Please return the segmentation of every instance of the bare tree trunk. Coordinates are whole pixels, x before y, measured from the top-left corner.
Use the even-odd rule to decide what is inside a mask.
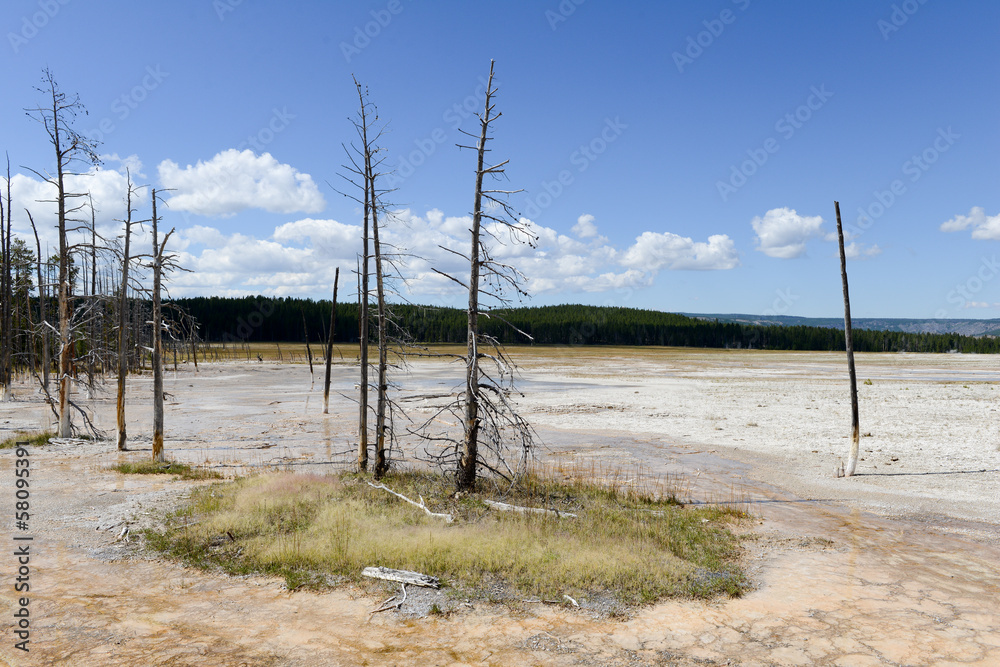
[[[95,334],[97,293],[96,288],[97,277],[96,262],[96,214],[93,204],[92,196],[88,193],[89,204],[91,211],[91,269],[90,296],[95,304],[95,309],[88,321],[87,370],[88,383],[87,381],[88,398],[93,398],[94,384],[94,359],[98,347]]]
[[[12,278],[12,256],[11,252],[12,214],[10,171],[9,156],[7,156],[6,207],[4,207],[2,194],[0,194],[0,254],[2,254],[2,277],[0,277],[0,294],[2,294],[2,305],[0,305],[0,330],[2,334],[0,354],[0,401],[10,400],[12,376],[12,354],[13,338],[12,333],[13,317]]]
[[[369,226],[370,210],[372,205],[366,171],[364,178],[363,227],[363,251],[361,272],[359,277],[361,290],[360,295],[359,321],[360,331],[360,364],[361,374],[359,386],[359,449],[358,466],[360,471],[366,471],[368,462],[368,392],[369,312]],[[355,79],[360,101],[363,133],[367,126],[365,105],[360,86]],[[362,142],[367,146],[366,135]]]
[[[56,189],[57,221],[59,244],[58,310],[59,314],[59,370],[58,437],[69,437],[72,431],[70,418],[71,374],[73,367],[73,345],[71,325],[71,273],[70,269],[71,249],[67,237],[68,215],[79,210],[80,206],[67,208],[67,199],[85,196],[80,193],[68,193],[65,187],[65,176],[73,174],[69,169],[72,163],[77,160],[92,164],[99,162],[96,151],[96,144],[77,132],[68,124],[78,113],[86,113],[78,98],[69,99],[59,88],[50,70],[45,69],[42,83],[47,87],[37,89],[51,99],[51,105],[27,110],[29,114],[44,126],[55,154],[55,167],[56,173],[54,177],[31,170]]]
[[[329,395],[330,391],[333,343],[336,327],[337,294],[339,279],[339,266],[335,271],[335,281],[333,291],[330,325],[327,341],[326,350],[325,368],[324,389],[324,403],[323,414],[329,414]]]
[[[70,408],[72,357],[73,348],[70,315],[70,259],[66,231],[66,211],[63,166],[59,140],[58,120],[55,120],[55,141],[57,157],[58,201],[59,261],[58,303],[60,348],[59,353],[59,404],[58,408],[59,420],[57,432],[58,437],[65,438],[71,437],[72,431]]]
[[[839,202],[835,201],[835,205],[839,246],[845,313],[845,339],[849,373],[852,416],[852,427],[851,444],[848,462],[845,472],[845,476],[851,476],[855,473],[859,455],[859,414],[856,373],[853,349],[852,332],[848,280],[846,266],[846,258]]]
[[[467,374],[464,423],[464,434],[456,480],[456,485],[459,491],[471,490],[475,487],[476,481],[478,450],[478,436],[480,427],[479,404],[479,327],[478,323],[480,278],[480,236],[485,152],[489,124],[493,118],[491,105],[493,71],[494,65],[492,61],[486,92],[484,113],[480,120],[480,134],[477,146],[477,164],[471,240],[467,340]]]
[[[366,148],[366,161],[369,172],[369,181],[372,192],[372,235],[376,267],[377,312],[378,328],[378,387],[376,417],[376,463],[374,473],[375,478],[379,479],[387,472],[388,466],[385,447],[387,400],[387,353],[388,347],[383,265],[378,226],[377,209],[375,205],[375,179],[371,167],[370,155]]]
[[[190,335],[189,339],[192,357],[194,363],[195,371],[198,372],[198,365],[196,343],[195,339],[196,333],[196,327],[193,318],[190,325]]]
[[[301,312],[306,344],[306,354],[310,370],[310,374],[314,382],[314,373],[313,358],[309,341],[309,337],[304,310]]]
[[[163,248],[158,245],[158,222],[156,208],[157,190],[152,189],[152,215],[153,269],[152,308],[153,349],[152,354],[153,389],[153,432],[152,457],[154,461],[164,462],[163,428],[164,430],[162,352],[161,315],[160,293],[163,256]],[[167,245],[165,237],[163,246]]]
[[[40,322],[40,330],[42,350],[42,376],[43,392],[47,397],[49,394],[49,377],[51,363],[48,332],[47,328],[46,309],[48,293],[43,281],[42,268],[42,256],[39,236],[31,212],[25,209],[32,227],[35,238],[38,261],[36,265],[39,296]]]
[[[130,243],[132,220],[132,198],[133,188],[129,173],[127,175],[127,182],[125,231],[123,245],[122,267],[118,315],[118,332],[117,343],[118,353],[117,384],[117,409],[116,413],[117,433],[117,447],[119,451],[127,451],[127,431],[125,413],[125,396],[129,357],[128,350],[128,300],[129,268],[131,260],[130,251]]]

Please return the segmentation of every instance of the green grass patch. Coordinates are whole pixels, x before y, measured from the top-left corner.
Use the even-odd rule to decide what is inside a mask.
[[[33,446],[40,446],[48,444],[49,440],[55,437],[55,433],[50,431],[44,432],[36,432],[32,433],[24,432],[20,432],[9,438],[0,442],[0,449],[11,449],[26,443]]]
[[[624,604],[648,603],[668,597],[710,597],[720,594],[739,595],[746,583],[738,564],[739,540],[728,528],[746,514],[740,509],[712,506],[685,507],[673,496],[576,479],[564,480],[534,476],[506,495],[472,494],[454,497],[452,479],[437,473],[404,472],[391,474],[383,480],[388,487],[417,501],[421,496],[432,511],[451,513],[456,521],[448,524],[366,483],[367,478],[357,475],[326,476],[283,473],[262,475],[197,489],[188,506],[170,516],[164,529],[146,531],[151,547],[202,568],[220,568],[232,574],[262,573],[283,576],[289,588],[320,586],[331,580],[359,580],[363,567],[376,566],[412,570],[439,577],[443,583],[463,593],[498,600],[517,600],[531,596],[552,599],[610,596]],[[485,505],[484,497],[522,506],[547,508],[577,514],[576,518],[498,511]]]
[[[149,460],[130,462],[121,462],[109,468],[123,474],[164,474],[177,475],[182,479],[190,480],[221,479],[222,475],[215,471],[193,467],[187,464],[169,461],[161,462]]]

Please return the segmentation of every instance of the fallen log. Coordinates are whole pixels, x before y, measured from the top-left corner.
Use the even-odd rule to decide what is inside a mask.
[[[555,509],[535,508],[525,507],[513,505],[501,502],[484,499],[483,503],[492,508],[501,511],[509,511],[521,513],[552,514],[558,517],[577,518],[577,514],[566,512],[561,512]]]
[[[440,588],[439,578],[411,571],[393,569],[382,567],[366,567],[362,572],[362,576],[378,579],[399,582],[397,583],[433,588],[435,589]]]

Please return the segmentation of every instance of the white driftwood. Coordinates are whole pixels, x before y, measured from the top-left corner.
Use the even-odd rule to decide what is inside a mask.
[[[568,512],[562,512],[553,509],[522,507],[501,502],[484,499],[484,503],[491,508],[502,511],[509,511],[521,513],[550,514],[558,517],[575,518],[578,516]]]
[[[395,496],[416,507],[423,510],[427,515],[437,518],[443,519],[445,522],[450,523],[454,521],[453,515],[446,513],[437,513],[430,511],[425,504],[422,497],[418,503],[401,494],[394,491],[382,484],[375,484],[367,482],[370,487],[378,489],[384,490]]]
[[[435,577],[411,571],[393,569],[382,567],[366,567],[362,572],[363,576],[371,578],[393,581],[403,584],[407,584],[438,589],[440,587],[440,583],[437,577]]]
[[[402,594],[403,598],[396,600],[398,594],[389,598],[378,608],[369,613],[371,615],[392,609],[399,609],[406,600],[407,596],[405,584],[401,584]]]

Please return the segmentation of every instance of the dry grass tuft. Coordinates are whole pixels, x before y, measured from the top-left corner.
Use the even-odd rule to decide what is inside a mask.
[[[110,469],[123,474],[166,474],[177,475],[182,479],[191,480],[219,479],[223,478],[218,472],[206,469],[193,467],[187,464],[169,461],[161,462],[150,460],[133,462],[122,462],[110,467]]]
[[[0,449],[11,449],[26,443],[29,445],[39,446],[48,444],[49,440],[55,437],[55,433],[51,431],[43,432],[18,432],[13,436],[0,442]]]

